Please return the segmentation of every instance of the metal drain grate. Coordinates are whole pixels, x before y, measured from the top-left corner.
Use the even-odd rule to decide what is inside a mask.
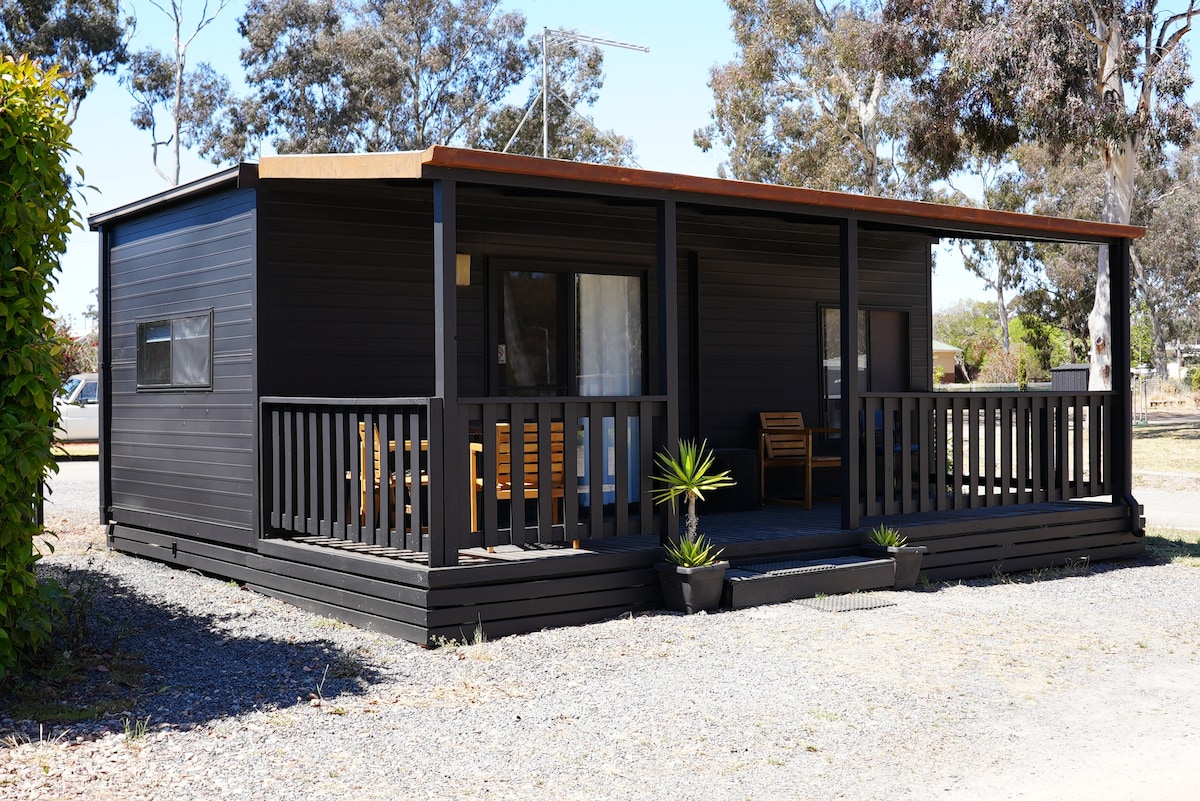
[[[866,594],[853,594],[830,596],[818,598],[799,599],[797,603],[822,611],[833,612],[841,612],[874,609],[897,605],[894,601],[887,600],[884,596],[873,593]]]

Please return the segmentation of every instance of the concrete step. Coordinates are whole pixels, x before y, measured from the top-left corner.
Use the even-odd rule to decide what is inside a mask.
[[[771,561],[741,563],[731,566],[726,573],[722,604],[726,608],[737,609],[813,597],[820,594],[831,595],[878,589],[891,588],[894,582],[894,568],[892,559],[848,555],[815,559],[775,559]]]

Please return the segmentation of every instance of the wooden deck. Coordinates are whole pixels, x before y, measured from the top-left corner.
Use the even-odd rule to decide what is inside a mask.
[[[624,613],[660,608],[661,596],[653,564],[663,557],[656,537],[630,537],[585,541],[581,549],[546,544],[465,549],[455,567],[430,568],[422,553],[311,536],[261,540],[255,552],[117,525],[110,534],[110,545],[118,549],[232,579],[312,611],[420,643],[439,637],[470,638],[478,625],[490,637],[605,619]],[[860,531],[841,531],[837,504],[819,503],[810,512],[798,507],[771,505],[755,511],[703,515],[700,527],[734,563],[785,556],[815,558],[855,553],[867,530],[881,521],[899,527],[912,543],[928,547],[922,572],[931,580],[955,579],[1073,562],[1136,556],[1144,551],[1144,541],[1133,535],[1125,507],[1103,502],[1066,501],[1054,503],[867,519]]]

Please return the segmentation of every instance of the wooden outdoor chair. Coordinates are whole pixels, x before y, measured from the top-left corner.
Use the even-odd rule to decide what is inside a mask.
[[[385,471],[388,490],[387,501],[389,510],[396,510],[396,475],[383,459],[382,445],[378,428],[373,426],[372,445],[368,445],[365,422],[358,422],[360,450],[359,474],[361,515],[365,518],[368,500],[372,501],[375,519],[379,519],[380,508]],[[413,481],[411,475],[406,471],[404,477],[406,496],[411,495]],[[429,474],[421,469],[419,478],[422,487],[427,487],[429,483]],[[394,441],[388,440],[388,451],[394,454],[396,445]],[[421,440],[419,444],[422,451],[428,451],[428,440]],[[406,454],[411,450],[412,442],[407,439],[404,444]],[[368,458],[373,466],[371,471],[372,481],[368,480]],[[412,513],[411,505],[407,503],[404,508],[405,513]]]
[[[515,482],[521,479],[524,499],[537,499],[544,488],[539,485],[539,460],[538,423],[525,422],[522,436],[514,444],[510,423],[497,423],[495,443],[496,465],[495,493],[498,500],[511,500]],[[550,447],[550,485],[547,491],[552,499],[565,498],[564,464],[566,447],[563,422],[551,422]],[[478,455],[484,451],[482,443],[471,443],[471,473],[475,485],[471,494],[471,531],[479,531],[479,494],[487,491],[478,463]],[[524,454],[524,477],[514,476],[514,454]],[[552,523],[557,524],[560,516],[558,503],[552,503],[551,513]]]
[[[815,434],[839,433],[839,429],[825,428],[806,428],[801,412],[761,412],[760,417],[759,456],[760,468],[760,504],[765,501],[765,478],[767,467],[800,467],[805,471],[803,503],[806,509],[812,509],[812,473],[815,468],[841,468],[841,456],[820,455],[814,452],[813,439]],[[772,498],[773,502],[798,503],[795,499],[780,499]]]
[[[380,506],[382,498],[381,488],[385,481],[382,468],[383,463],[379,430],[373,426],[373,444],[369,444],[366,434],[366,424],[360,421],[358,425],[360,449],[359,474],[360,492],[360,506],[361,514],[365,518],[368,502],[371,501],[375,520],[379,519]],[[389,472],[386,479],[388,489],[387,502],[390,509],[395,509],[395,475]],[[373,465],[373,469],[368,471],[368,459]],[[367,477],[370,471],[371,478]]]

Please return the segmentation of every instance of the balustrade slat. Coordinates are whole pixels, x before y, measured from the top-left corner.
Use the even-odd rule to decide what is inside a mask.
[[[566,403],[563,408],[564,428],[564,455],[563,478],[564,483],[563,514],[564,536],[566,540],[574,541],[580,539],[579,528],[580,475],[579,464],[581,442],[579,433],[582,429],[582,424],[580,404],[574,403]]]
[[[934,485],[931,480],[930,461],[932,448],[934,447],[933,427],[933,398],[923,397],[917,400],[917,430],[916,435],[918,446],[918,482],[918,502],[917,511],[922,512],[930,511],[933,505]]]
[[[599,405],[593,405],[589,417],[588,433],[589,509],[589,533],[591,537],[604,537],[603,503],[605,468],[604,470],[603,435],[603,414]]]
[[[283,527],[282,513],[283,505],[283,498],[281,452],[282,413],[277,410],[272,410],[268,417],[269,423],[269,432],[265,446],[270,449],[271,476],[268,485],[268,496],[271,500],[271,507],[269,517],[271,527],[278,529]]]
[[[640,474],[639,495],[640,535],[648,536],[654,533],[656,512],[652,493],[653,487],[652,476],[655,471],[653,425],[648,427],[639,422]],[[639,421],[655,421],[653,404],[644,401],[639,404]]]
[[[544,543],[554,542],[552,526],[552,508],[557,502],[553,494],[552,459],[553,440],[552,419],[556,410],[547,404],[542,404],[537,407],[537,482],[538,489],[537,498],[537,542]],[[563,427],[565,439],[566,426],[564,422]]]
[[[931,444],[934,449],[935,472],[934,479],[934,510],[941,511],[951,507],[947,483],[950,478],[948,472],[948,456],[951,445],[951,409],[948,399],[935,396],[932,400],[934,419],[934,434]]]
[[[628,405],[622,401],[614,405],[613,425],[614,429],[614,464],[615,504],[614,526],[617,531],[624,531],[628,529],[629,511],[629,424]]]

